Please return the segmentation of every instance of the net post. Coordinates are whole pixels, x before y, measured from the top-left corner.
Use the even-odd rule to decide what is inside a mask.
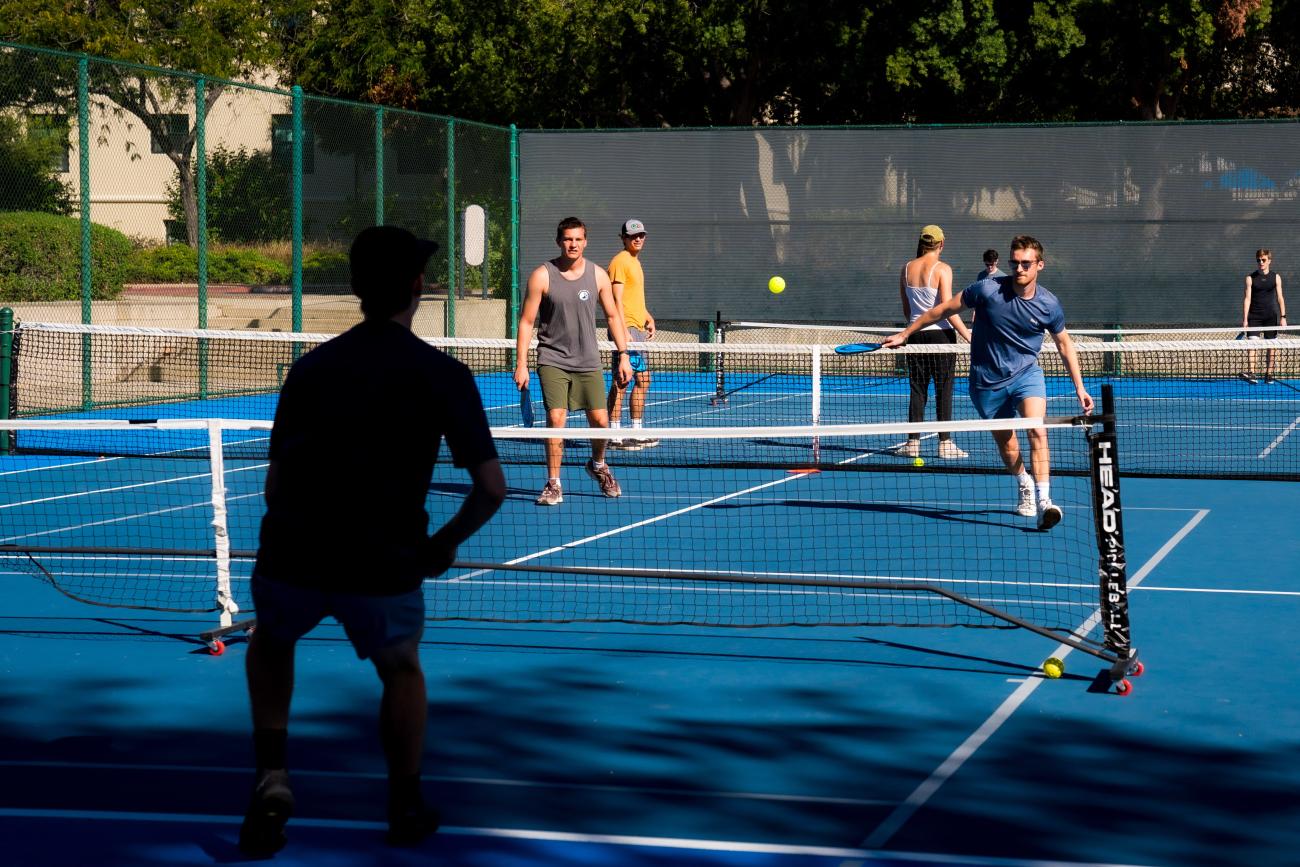
[[[226,628],[232,625],[234,616],[240,610],[231,593],[231,581],[230,564],[231,558],[225,483],[222,427],[220,419],[207,419],[209,458],[212,482],[211,497],[216,573],[216,602],[220,612],[220,628]]]
[[[1131,642],[1127,573],[1120,494],[1120,471],[1114,419],[1113,386],[1103,385],[1102,393],[1104,415],[1102,431],[1089,433],[1089,458],[1097,540],[1100,607],[1104,646],[1114,657],[1116,666],[1112,670],[1112,679],[1117,680],[1125,674],[1132,658],[1136,655]]]
[[[14,371],[14,314],[11,308],[0,308],[0,419],[10,419],[13,415],[14,393],[13,387]],[[11,430],[0,431],[0,454],[13,454],[15,433]]]
[[[715,351],[713,358],[715,389],[714,397],[710,401],[711,405],[722,405],[726,403],[725,354]],[[726,330],[723,325],[722,314],[720,310],[715,315],[714,343],[719,344],[725,343],[726,335]]]

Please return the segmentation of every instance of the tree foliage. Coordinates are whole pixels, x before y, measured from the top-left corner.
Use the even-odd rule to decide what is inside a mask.
[[[482,0],[410,0],[377,4],[365,0],[319,0],[286,50],[286,69],[309,90],[523,127],[658,126],[788,123],[821,124],[1043,121],[1282,115],[1295,112],[1300,0],[892,0],[774,3],[767,0],[648,0],[632,5],[586,0]]]
[[[241,0],[206,0],[202,3],[178,3],[173,0],[124,0],[112,2],[54,0],[0,0],[0,39],[50,47],[140,64],[198,73],[222,79],[253,79],[280,60],[280,47],[270,36],[278,24],[276,3],[248,3]],[[138,120],[157,142],[165,143],[164,153],[176,165],[191,244],[197,240],[197,211],[193,157],[196,138],[193,121],[184,136],[175,136],[168,125],[169,115],[194,113],[194,83],[190,77],[171,77],[124,65],[95,64],[89,79],[90,92],[99,98],[99,111],[129,114]],[[12,65],[1,72],[6,104],[32,106],[71,103],[76,93],[75,65],[51,62],[43,75],[24,74]],[[204,101],[196,110],[206,116],[226,88],[216,81],[205,88]],[[102,135],[98,145],[112,144]]]
[[[1300,0],[875,0],[866,4],[849,0],[641,0],[632,4],[584,0],[277,0],[255,5],[229,0],[182,4],[167,0],[102,3],[49,0],[0,0],[0,36],[231,78],[245,77],[270,64],[310,92],[520,127],[692,126],[781,123],[828,124],[1079,121],[1293,115],[1300,95]],[[139,80],[103,85],[104,93],[149,124],[157,108],[129,99]],[[187,150],[173,155],[185,180]]]

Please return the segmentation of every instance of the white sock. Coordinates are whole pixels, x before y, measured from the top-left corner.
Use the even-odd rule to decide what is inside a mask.
[[[616,430],[621,428],[621,421],[610,421],[609,427]]]
[[[1022,490],[1027,489],[1033,489],[1034,485],[1034,481],[1031,475],[1027,471],[1022,471],[1017,477],[1018,486]]]
[[[643,419],[632,419],[632,429],[641,429],[643,426]]]
[[[601,469],[606,467],[607,465],[605,461],[595,461],[593,458],[593,467],[597,469]]]
[[[553,483],[557,486],[561,485],[559,477],[548,477],[548,483]]]
[[[1050,481],[1045,481],[1037,484],[1038,500],[1041,503],[1050,503]]]

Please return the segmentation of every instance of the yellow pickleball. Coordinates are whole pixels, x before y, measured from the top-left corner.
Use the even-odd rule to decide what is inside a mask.
[[[1063,661],[1055,657],[1051,657],[1044,662],[1042,666],[1043,671],[1046,676],[1051,679],[1056,679],[1061,677],[1064,671],[1064,666]]]
[[[779,276],[772,276],[768,282],[769,291],[774,294],[779,294],[783,292],[786,286],[785,280]]]
[[[920,457],[913,458],[912,465],[915,467],[924,467],[925,463],[924,459]]]

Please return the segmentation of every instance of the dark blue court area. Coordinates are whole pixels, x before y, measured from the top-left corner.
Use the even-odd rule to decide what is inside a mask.
[[[750,626],[756,589],[706,587],[693,611],[664,606],[659,590],[573,577],[558,595],[524,574],[454,574],[430,585],[431,615],[475,582],[494,589],[472,603],[526,609],[541,599],[602,610],[633,610],[640,623],[499,623],[431,620],[423,643],[431,706],[425,783],[444,811],[445,830],[412,852],[383,847],[383,763],[374,735],[378,682],[332,623],[321,626],[301,645],[289,758],[298,807],[279,864],[631,865],[860,865],[981,864],[1286,865],[1300,852],[1300,720],[1290,628],[1300,611],[1300,486],[1291,482],[1125,479],[1123,491],[1133,634],[1146,668],[1127,697],[1097,688],[1100,660],[1021,629],[919,626]],[[6,864],[192,865],[238,863],[237,832],[253,771],[240,633],[215,657],[197,637],[217,616],[107,607],[74,600],[7,557],[0,580],[6,604],[0,615],[0,832]],[[1084,571],[1077,598],[1046,597],[1040,566],[1076,534],[1088,499],[1081,480],[1062,474],[1059,498],[1078,504],[1051,536],[1010,515],[1005,477],[923,470],[793,474],[759,469],[665,474],[613,454],[625,496],[606,502],[575,463],[565,467],[566,503],[546,511],[531,504],[542,481],[540,465],[510,465],[508,504],[469,554],[500,561],[511,539],[510,557],[777,573],[903,574],[948,573],[1004,601],[1031,587],[1030,614],[1049,607],[1074,626],[1091,616],[1097,574]],[[98,456],[83,457],[94,472],[63,490],[35,480],[70,458],[0,457],[0,539],[93,532],[100,543],[166,512],[170,547],[203,547],[202,495],[181,481],[202,463],[177,457],[152,476],[114,479]],[[60,562],[57,573],[120,604],[132,592],[166,593],[176,609],[212,607],[204,568],[170,560],[141,592],[142,562]],[[225,467],[232,514],[256,513],[264,465],[251,458]],[[907,608],[891,593],[871,594],[868,609],[921,623],[951,618],[945,608]],[[116,492],[117,513],[85,495],[87,479]],[[455,497],[456,476],[439,476],[429,502]],[[1050,654],[1064,659],[1066,675],[1049,681],[1039,667]],[[321,544],[347,544],[346,528],[323,527]],[[246,566],[232,575],[234,597],[246,606]],[[246,522],[233,546],[254,544]],[[799,593],[828,610],[815,589]]]

